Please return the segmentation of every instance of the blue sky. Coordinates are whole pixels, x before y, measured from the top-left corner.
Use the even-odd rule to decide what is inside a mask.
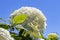
[[[11,13],[12,12],[17,9],[23,6],[26,6],[35,7],[41,10],[47,18],[47,27],[45,31],[44,36],[45,36],[49,33],[54,32],[58,33],[60,36],[60,0],[0,0],[0,17],[5,18],[3,19],[7,19]]]

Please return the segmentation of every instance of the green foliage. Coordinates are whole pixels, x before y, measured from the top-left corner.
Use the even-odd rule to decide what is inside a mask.
[[[15,16],[12,21],[14,23],[12,24],[16,24],[23,23],[26,19],[27,18],[26,14],[20,14],[16,16]]]
[[[29,36],[31,35],[29,34],[23,29],[21,29],[19,33],[19,35],[17,35],[13,33],[11,33],[11,36],[16,40],[31,40],[33,39]]]
[[[8,29],[9,27],[9,25],[5,24],[1,24],[0,22],[0,28]]]
[[[21,40],[22,38],[14,34],[11,34],[12,37],[16,40]]]

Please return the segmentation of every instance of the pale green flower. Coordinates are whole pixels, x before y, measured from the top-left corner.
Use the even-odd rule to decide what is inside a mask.
[[[58,40],[59,36],[55,33],[49,33],[47,39],[50,40]]]
[[[20,24],[18,23],[18,25],[23,25],[21,26],[24,27],[26,30],[37,33],[38,35],[40,31],[41,34],[46,28],[46,18],[42,12],[42,11],[36,8],[32,7],[21,7],[20,9],[16,10],[10,15],[10,19],[13,20],[14,21],[13,19],[15,18],[13,17],[17,18],[19,14],[20,15],[22,15],[22,14],[26,15],[26,16],[22,23],[20,21]],[[18,19],[19,20],[18,18],[16,22],[16,20],[15,19],[15,23],[17,23]],[[17,16],[17,17],[16,17],[15,16]],[[22,17],[22,19],[23,19],[23,18]],[[36,34],[35,33],[35,35],[36,35]]]
[[[10,35],[10,33],[6,30],[2,28],[0,28],[0,40],[14,40]]]

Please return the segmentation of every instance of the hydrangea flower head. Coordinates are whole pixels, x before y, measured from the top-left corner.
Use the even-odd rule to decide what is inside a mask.
[[[20,18],[21,20],[20,21],[23,19],[22,23],[21,22],[19,23],[19,22],[17,22],[16,20],[14,20],[15,23],[17,22],[17,23],[26,29],[30,31],[37,33],[36,32],[39,32],[42,33],[46,29],[46,17],[44,15],[41,10],[38,9],[34,7],[22,7],[20,9],[16,10],[10,15],[10,19],[13,20],[16,17],[18,21],[20,20],[17,18],[17,16],[21,17],[21,18]],[[22,17],[18,15],[25,15],[26,17]],[[25,19],[22,18],[25,18]]]
[[[0,40],[14,40],[10,35],[10,33],[6,30],[2,28],[0,28]]]

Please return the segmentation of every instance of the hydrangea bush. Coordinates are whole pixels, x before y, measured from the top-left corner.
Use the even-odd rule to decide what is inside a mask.
[[[42,12],[42,11],[34,7],[22,7],[12,12],[9,18],[9,24],[4,23],[6,24],[1,23],[3,24],[0,23],[0,33],[1,31],[0,36],[0,40],[51,40],[50,36],[52,35],[48,35],[48,37],[46,39],[43,35],[43,33],[46,28],[47,25],[46,22],[47,19]],[[12,31],[17,30],[18,31],[18,35],[14,32]],[[55,37],[54,33],[52,37]],[[56,37],[56,40],[58,40],[58,37]],[[3,18],[0,18],[1,21],[2,19]],[[52,38],[53,40],[55,39],[53,38]],[[4,21],[5,20],[3,20],[3,21]]]

